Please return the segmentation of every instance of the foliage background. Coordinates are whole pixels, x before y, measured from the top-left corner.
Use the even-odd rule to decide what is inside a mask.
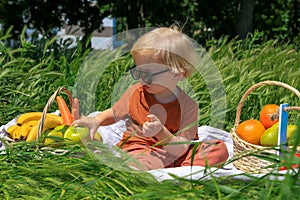
[[[230,39],[237,37],[245,39],[249,33],[254,34],[257,30],[264,36],[259,38],[265,41],[271,39],[275,39],[293,44],[299,48],[300,19],[299,14],[299,0],[269,0],[265,1],[253,0],[189,0],[170,0],[166,1],[160,0],[154,2],[150,0],[139,0],[135,1],[125,0],[115,0],[111,1],[95,0],[80,0],[66,1],[58,0],[54,1],[46,0],[19,0],[15,1],[9,0],[0,0],[0,23],[5,32],[13,25],[12,38],[18,41],[24,26],[36,29],[36,35],[41,34],[42,37],[51,38],[59,30],[66,25],[72,26],[77,25],[81,27],[84,33],[83,38],[84,44],[95,29],[97,31],[103,31],[102,19],[110,15],[116,18],[117,22],[117,33],[136,28],[145,27],[169,26],[177,22],[183,26],[187,34],[205,47],[206,41],[213,38],[218,39],[223,36],[229,36]]]

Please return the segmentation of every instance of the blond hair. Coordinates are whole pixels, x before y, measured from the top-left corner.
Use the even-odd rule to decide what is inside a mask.
[[[190,76],[198,62],[198,60],[193,43],[187,36],[177,29],[173,27],[167,28],[164,27],[155,29],[141,36],[133,46],[130,53],[134,56],[135,54],[146,55],[151,54],[156,57],[165,64],[170,67],[173,73],[184,73],[184,76]]]

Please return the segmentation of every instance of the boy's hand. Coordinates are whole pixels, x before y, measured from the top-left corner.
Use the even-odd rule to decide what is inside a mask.
[[[95,134],[98,128],[99,127],[98,122],[96,117],[81,117],[83,118],[74,121],[71,126],[77,126],[75,127],[81,126],[88,127],[90,132],[91,140],[93,140],[95,136]]]
[[[163,128],[164,126],[161,122],[155,115],[151,114],[147,116],[150,120],[150,121],[145,122],[143,125],[143,135],[146,137],[152,137],[159,133]]]

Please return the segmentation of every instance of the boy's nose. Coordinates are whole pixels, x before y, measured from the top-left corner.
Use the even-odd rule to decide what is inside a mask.
[[[139,80],[138,80],[141,85],[147,85],[147,84],[140,76]]]

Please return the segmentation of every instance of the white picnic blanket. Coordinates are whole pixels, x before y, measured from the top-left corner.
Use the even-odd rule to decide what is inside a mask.
[[[250,174],[243,171],[237,169],[232,163],[228,162],[225,166],[221,168],[216,168],[204,169],[206,168],[201,166],[197,166],[189,167],[191,166],[168,168],[164,168],[147,171],[151,174],[159,181],[174,179],[174,177],[178,177],[182,178],[195,180],[206,179],[210,179],[213,177],[229,177],[233,179],[246,180],[253,180],[253,178],[261,177],[266,176],[266,178],[279,180],[282,179],[282,176],[273,175],[259,174]],[[204,141],[216,139],[222,140],[226,144],[229,154],[228,161],[233,158],[234,154],[233,147],[233,141],[229,132],[222,130],[209,126],[199,126],[198,129],[198,133],[199,141]],[[125,121],[120,121],[115,124],[108,126],[104,126],[99,128],[99,132],[100,132],[104,143],[110,146],[115,145],[119,142],[125,129]],[[94,116],[100,112],[93,112],[88,116]],[[283,174],[287,172],[283,171],[278,174]]]
[[[246,180],[251,180],[255,177],[261,177],[266,175],[264,174],[250,174],[243,171],[239,170],[231,163],[230,163],[221,168],[213,168],[205,169],[205,167],[197,166],[189,167],[191,166],[158,169],[147,171],[151,174],[159,181],[174,179],[174,177],[178,177],[188,179],[197,180],[210,179],[213,177],[227,177],[235,179]],[[233,157],[233,141],[230,135],[230,133],[213,127],[207,126],[199,126],[198,129],[199,137],[199,141],[204,141],[208,140],[217,139],[224,141],[226,145],[229,152],[229,156],[228,161]],[[125,129],[125,121],[120,121],[112,125],[100,127],[98,131],[100,132],[104,143],[110,147],[116,145],[120,140]],[[0,126],[0,138],[5,137],[5,131],[10,126],[16,123],[17,117],[4,125]],[[272,175],[268,175],[267,178],[272,179],[282,179],[282,176]],[[5,146],[0,142],[0,152],[5,149]],[[88,116],[93,116],[100,112],[93,112]],[[281,171],[277,174],[282,174],[286,173],[286,171]],[[53,112],[59,115],[59,111]]]

